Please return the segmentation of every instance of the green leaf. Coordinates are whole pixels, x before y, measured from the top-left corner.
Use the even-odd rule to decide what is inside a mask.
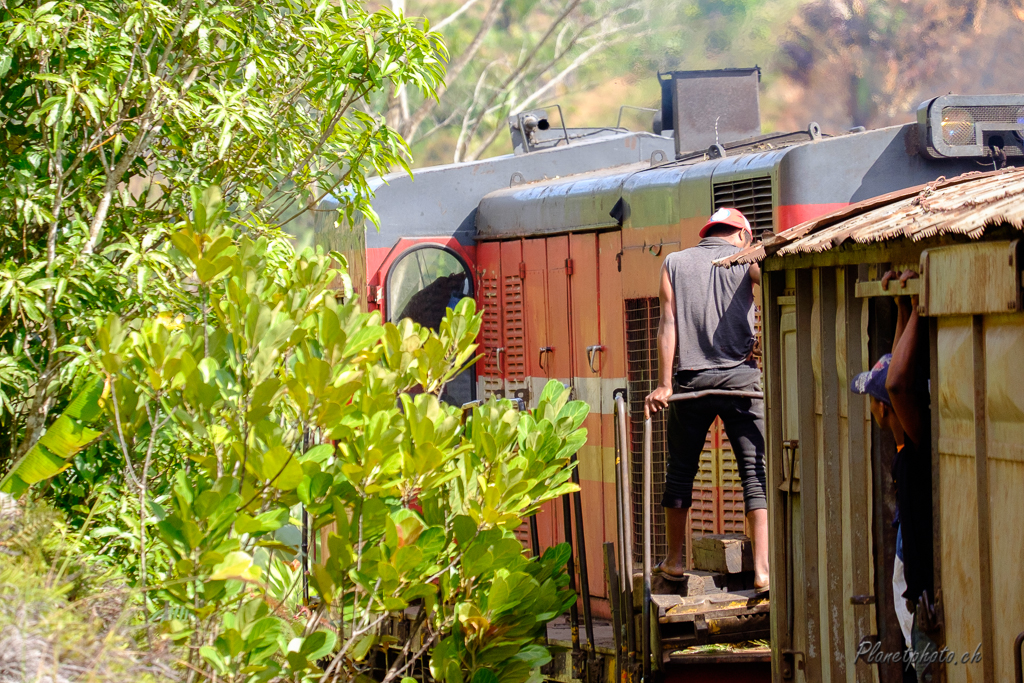
[[[299,652],[311,661],[315,661],[329,654],[333,649],[337,641],[337,637],[334,632],[326,631],[316,631],[303,639],[303,642]]]
[[[371,648],[376,642],[378,637],[372,634],[368,634],[361,637],[361,638],[353,647],[350,652],[353,660],[360,661],[365,658]]]
[[[261,572],[260,568],[254,564],[251,555],[242,551],[234,551],[227,554],[222,561],[215,565],[209,580],[214,581],[229,579],[238,579],[255,581],[259,579]]]
[[[302,481],[304,474],[301,466],[290,451],[281,446],[275,446],[263,454],[263,465],[261,476],[268,484],[282,491],[290,491],[296,489]]]
[[[103,434],[86,426],[95,421],[101,413],[99,402],[104,384],[103,377],[95,377],[71,402],[63,414],[50,426],[39,440],[8,472],[0,482],[0,491],[18,496],[33,484],[53,477],[71,466],[71,459],[87,445]]]

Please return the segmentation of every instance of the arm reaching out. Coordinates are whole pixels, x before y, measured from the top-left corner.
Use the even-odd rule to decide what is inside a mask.
[[[672,379],[677,337],[675,310],[674,292],[667,268],[663,266],[661,274],[660,295],[660,303],[661,313],[658,332],[659,385],[645,400],[645,418],[668,406],[667,400],[672,394]]]
[[[906,328],[910,315],[910,311],[906,304],[906,297],[897,297],[898,311],[898,316],[893,345],[893,352],[894,352]],[[900,283],[900,287],[905,286],[906,280],[918,275],[910,270],[905,271],[902,275],[896,273],[895,271],[889,270],[883,276],[881,281],[883,289],[888,289],[889,283],[893,278],[898,278]]]
[[[903,329],[898,328],[886,381],[886,386],[894,410],[907,436],[916,444],[920,444],[930,427],[927,423],[927,409],[928,397],[920,391],[923,378],[919,377],[919,360],[927,351],[927,322],[918,315],[916,296],[909,303],[903,298],[899,299],[900,319]],[[903,282],[918,275],[908,270],[899,278]]]

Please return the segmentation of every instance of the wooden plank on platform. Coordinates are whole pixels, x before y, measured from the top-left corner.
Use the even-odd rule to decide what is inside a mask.
[[[730,574],[753,570],[752,546],[749,538],[741,535],[727,534],[706,534],[701,537],[693,539],[692,548],[693,563],[696,569],[712,572],[720,572]]]

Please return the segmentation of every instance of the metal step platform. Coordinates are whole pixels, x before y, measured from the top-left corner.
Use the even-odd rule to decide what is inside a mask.
[[[688,572],[686,581],[657,580],[652,575],[652,468],[651,457],[652,423],[648,417],[644,422],[643,477],[643,566],[639,574],[633,564],[633,505],[630,481],[631,458],[626,439],[628,420],[626,404],[623,394],[615,394],[617,528],[618,548],[607,542],[604,549],[606,582],[612,613],[614,664],[608,668],[606,657],[601,674],[587,666],[587,680],[595,682],[610,673],[613,681],[670,681],[687,671],[686,680],[727,680],[729,667],[748,667],[738,680],[767,680],[770,675],[770,653],[766,647],[740,652],[693,652],[687,648],[769,639],[769,595],[751,590],[753,577],[738,566],[728,575],[707,571]],[[727,393],[713,390],[672,396],[669,401],[697,398],[701,395]],[[708,667],[715,674],[709,678],[697,673]],[[746,397],[755,397],[753,392],[727,392]],[[696,589],[700,594],[688,595]]]

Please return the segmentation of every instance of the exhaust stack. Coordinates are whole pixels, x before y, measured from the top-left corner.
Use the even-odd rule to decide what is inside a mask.
[[[704,150],[715,144],[724,144],[761,135],[758,89],[760,78],[760,67],[696,71],[677,71],[658,73],[662,94],[661,120],[663,129],[673,128],[677,156],[689,152]]]

